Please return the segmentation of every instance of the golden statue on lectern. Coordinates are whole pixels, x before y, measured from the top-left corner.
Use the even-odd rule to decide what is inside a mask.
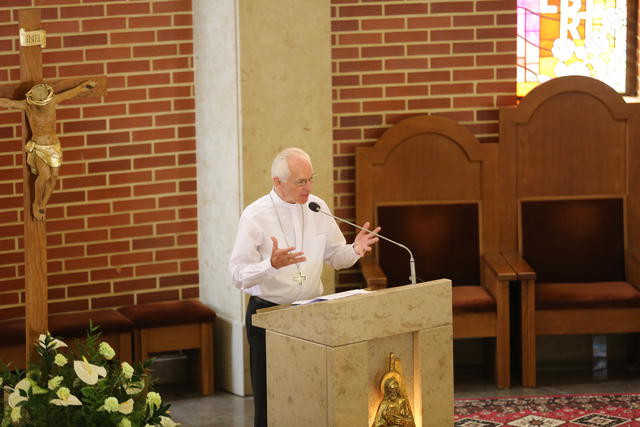
[[[389,367],[389,371],[385,373],[380,382],[380,387],[383,394],[383,399],[379,405],[372,427],[415,427],[415,423],[410,406],[409,402],[404,391],[401,372],[400,359],[393,354],[395,353],[390,353]]]

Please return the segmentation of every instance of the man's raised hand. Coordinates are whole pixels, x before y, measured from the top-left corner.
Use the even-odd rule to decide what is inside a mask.
[[[354,251],[361,257],[372,250],[372,246],[379,241],[379,238],[373,234],[364,230],[361,230],[356,237],[353,244]],[[363,228],[368,230],[370,225],[368,221],[363,224]],[[372,230],[374,233],[378,233],[382,229],[379,226]]]
[[[278,247],[278,242],[275,237],[271,237],[273,244],[272,252],[271,257],[271,264],[274,268],[279,269],[286,266],[306,261],[306,259],[303,252],[292,252],[296,247],[292,247],[280,249]]]

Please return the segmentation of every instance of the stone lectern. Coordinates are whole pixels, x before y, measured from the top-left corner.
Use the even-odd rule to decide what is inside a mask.
[[[403,388],[411,406],[416,426],[437,427],[453,425],[452,298],[450,280],[441,279],[418,284],[384,289],[364,294],[310,304],[279,307],[262,310],[253,316],[253,324],[266,329],[268,416],[270,426],[371,426],[379,404],[383,398],[379,382],[387,370],[390,352],[402,361]]]

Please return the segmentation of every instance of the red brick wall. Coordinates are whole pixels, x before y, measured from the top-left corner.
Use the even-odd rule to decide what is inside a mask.
[[[515,104],[516,52],[516,2],[512,0],[398,1],[332,0],[332,30],[334,158],[335,214],[353,220],[355,216],[354,148],[373,144],[382,133],[399,120],[413,115],[430,114],[446,116],[462,123],[482,142],[496,141],[498,134],[498,107]],[[338,286],[359,286],[362,280],[358,269],[339,272]],[[348,239],[354,235],[351,227],[343,227]]]
[[[47,31],[47,46],[43,53],[44,75],[47,79],[92,75],[108,75],[107,97],[67,101],[58,108],[58,129],[65,159],[58,186],[47,209],[49,308],[52,313],[102,308],[161,300],[198,297],[198,285],[194,82],[191,0],[168,1],[8,0],[0,3],[0,82],[15,82],[19,80],[17,8],[41,7],[43,28]],[[24,272],[22,206],[21,113],[0,109],[0,319],[21,316],[24,312]]]

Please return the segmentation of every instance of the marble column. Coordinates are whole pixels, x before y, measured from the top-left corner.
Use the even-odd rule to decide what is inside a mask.
[[[244,334],[244,313],[247,299],[233,286],[227,265],[240,213],[245,206],[271,189],[270,166],[272,157],[281,149],[288,146],[298,146],[308,151],[313,160],[314,169],[320,178],[313,191],[333,207],[333,182],[331,119],[330,0],[193,0],[196,104],[196,138],[197,142],[200,285],[200,298],[218,313],[215,330],[216,386],[239,395],[251,394],[248,366],[248,350]],[[327,269],[323,275],[326,292],[332,292],[335,288],[333,271]]]

